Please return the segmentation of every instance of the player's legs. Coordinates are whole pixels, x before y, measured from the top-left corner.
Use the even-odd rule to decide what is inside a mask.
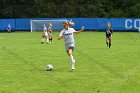
[[[45,32],[44,36],[46,39],[47,45],[49,43],[48,34],[49,33]]]
[[[49,43],[49,39],[48,36],[49,35],[45,36],[47,44]]]
[[[49,32],[48,36],[50,44],[51,42],[52,44],[52,34]]]
[[[72,70],[74,70],[75,69],[74,64],[75,66],[75,61],[73,55],[72,55],[74,47],[70,47],[67,51],[67,53],[70,58],[70,60],[72,64]]]
[[[109,41],[109,49],[111,46],[111,41],[112,41],[110,36]]]
[[[51,34],[48,34],[49,42],[50,44],[51,42]]]
[[[43,45],[44,41],[44,35],[42,33],[42,42],[41,42]]]
[[[45,36],[45,38],[48,45],[49,41],[48,36]]]
[[[108,47],[109,41],[107,37],[106,36],[106,43]]]
[[[52,34],[50,34],[50,38],[51,44],[53,42],[52,39]]]
[[[8,33],[12,32],[10,31],[12,30],[8,29]]]

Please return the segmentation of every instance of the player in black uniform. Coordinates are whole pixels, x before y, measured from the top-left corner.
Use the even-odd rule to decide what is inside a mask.
[[[111,39],[113,31],[112,31],[110,22],[108,22],[107,27],[106,31],[105,29],[106,35],[106,43],[108,47],[109,45],[109,49],[111,46],[111,42],[112,40]]]

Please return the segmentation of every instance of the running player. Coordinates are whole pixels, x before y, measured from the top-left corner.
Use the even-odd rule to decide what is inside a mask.
[[[109,49],[111,47],[111,43],[112,39],[111,41],[113,31],[112,31],[110,22],[108,22],[107,27],[106,31],[105,29],[106,35],[106,43],[108,47],[109,45]]]
[[[44,42],[44,37],[46,39],[47,43],[49,42],[48,37],[48,35],[46,26],[45,24],[43,28],[42,41],[42,45]]]
[[[49,43],[52,43],[52,25],[53,24],[49,23],[47,29],[49,41]]]
[[[70,22],[66,21],[63,23],[64,28],[60,33],[58,39],[58,40],[62,38],[64,38],[65,46],[66,51],[68,55],[70,58],[70,60],[72,64],[72,70],[76,69],[75,68],[74,64],[75,66],[75,59],[74,59],[72,54],[75,47],[75,42],[74,38],[73,33],[79,33],[83,31],[84,31],[84,26],[82,26],[81,30],[77,31],[76,31],[72,28],[68,27],[72,24]]]

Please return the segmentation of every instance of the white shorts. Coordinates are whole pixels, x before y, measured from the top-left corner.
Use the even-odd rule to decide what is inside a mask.
[[[75,47],[75,45],[73,44],[69,45],[65,45],[65,49],[67,50],[71,47]]]

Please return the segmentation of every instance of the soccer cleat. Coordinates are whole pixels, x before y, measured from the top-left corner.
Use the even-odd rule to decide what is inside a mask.
[[[109,44],[107,43],[106,42],[107,46],[107,48]]]
[[[74,64],[72,64],[72,70],[75,70]]]
[[[50,42],[47,42],[47,44],[50,44]]]
[[[44,42],[41,42],[42,45]]]
[[[109,43],[109,49],[111,47],[111,43]]]

